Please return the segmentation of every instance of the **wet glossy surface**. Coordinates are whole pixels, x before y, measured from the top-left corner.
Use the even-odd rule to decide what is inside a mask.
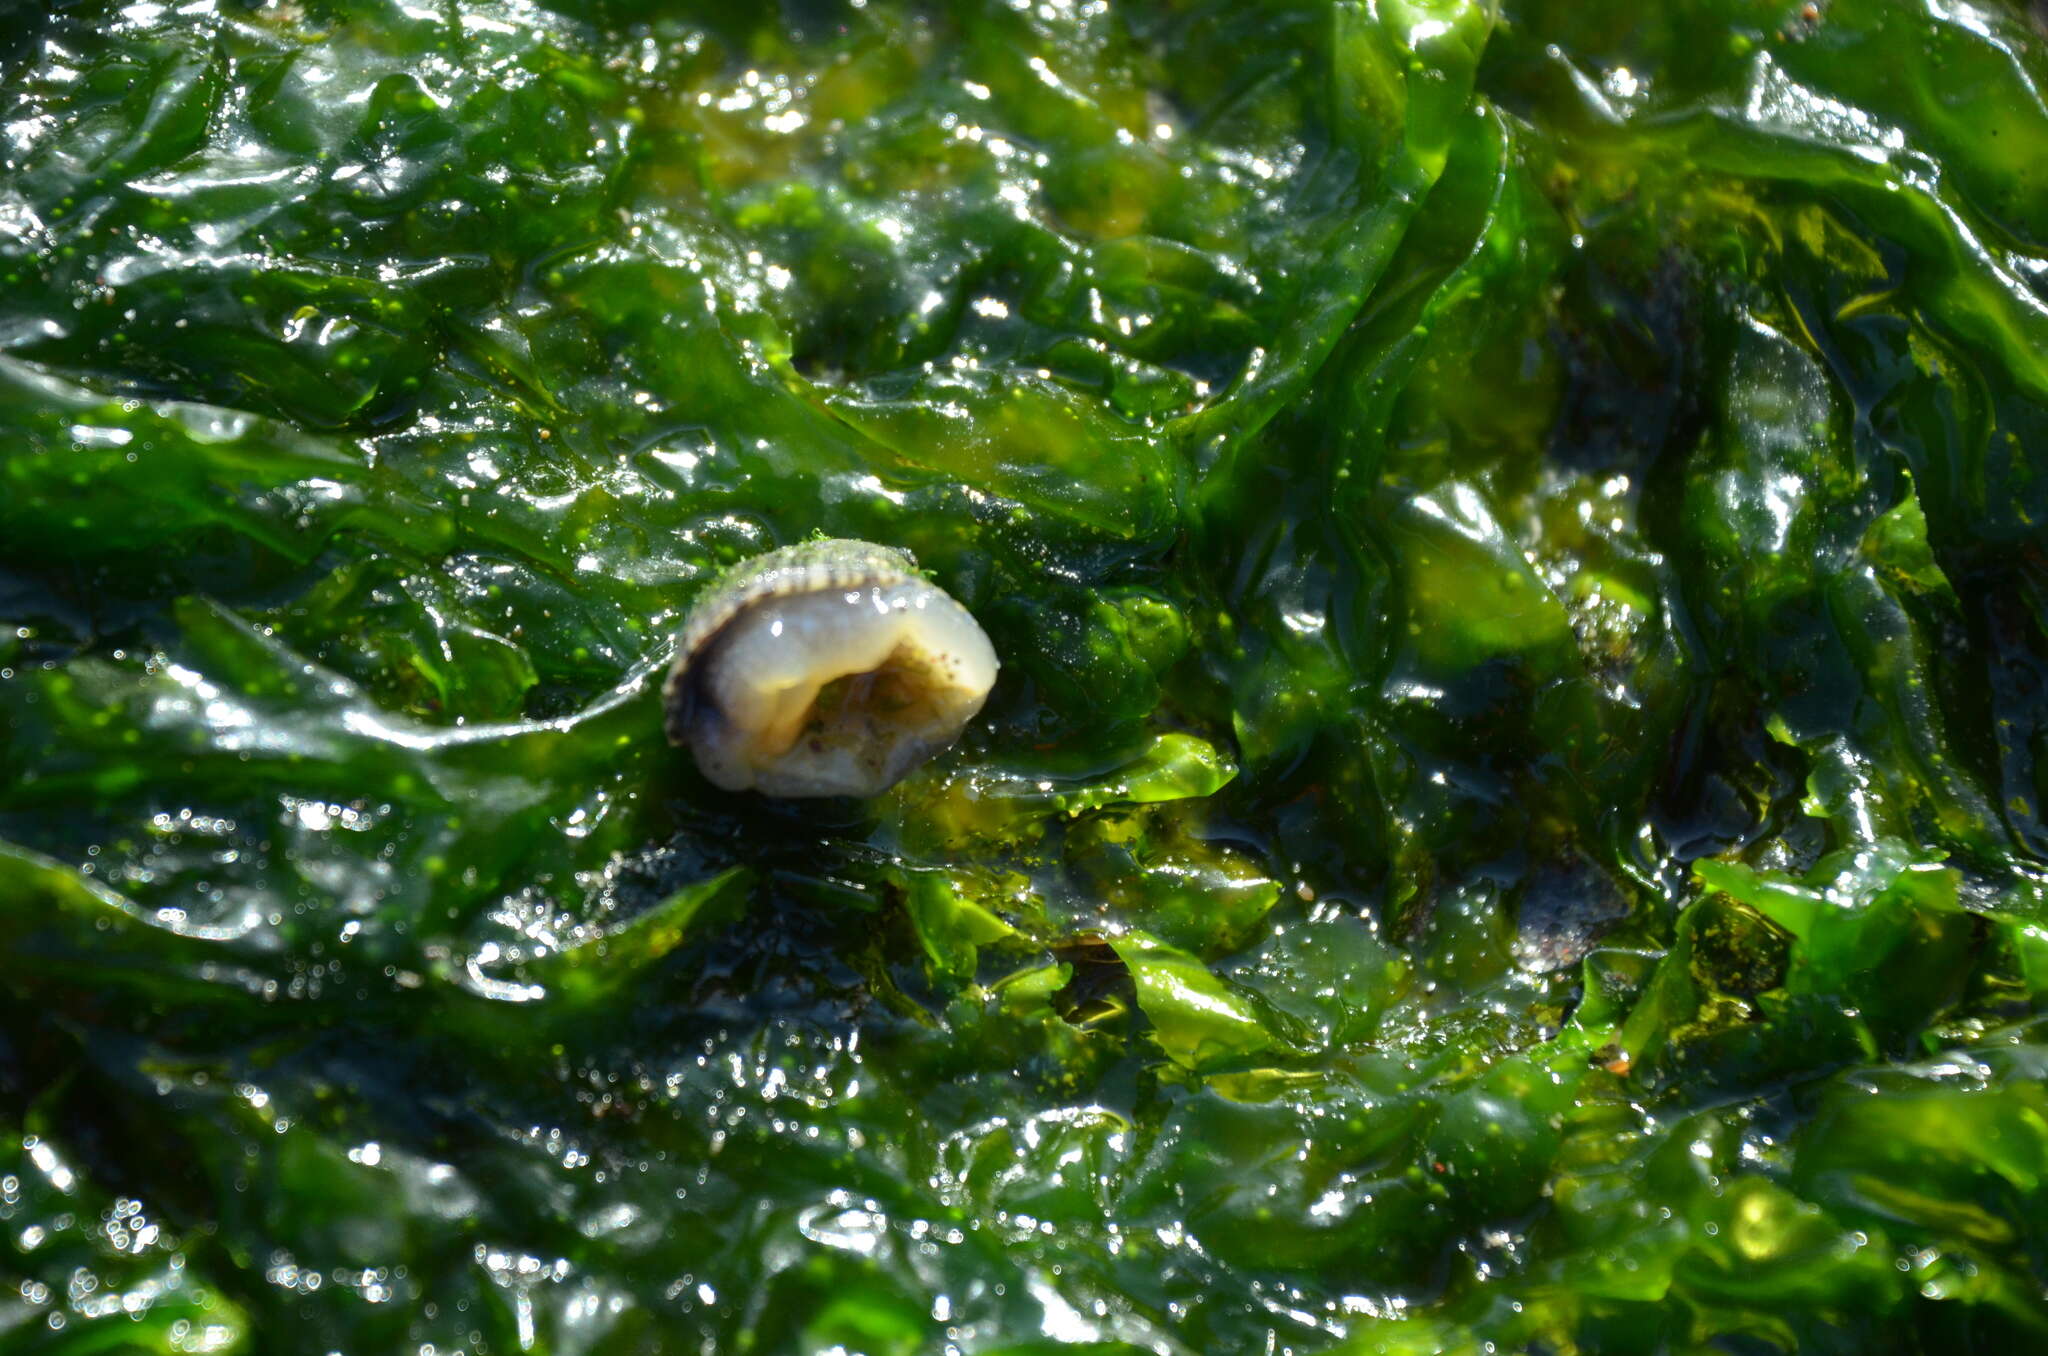
[[[12,1351],[493,1352],[2013,1351],[2048,1330],[2048,829],[2048,109],[2048,45],[2024,6],[1951,0],[1669,4],[1245,3],[677,4],[193,2],[27,6],[0,23],[0,1342]],[[713,791],[662,738],[658,685],[688,606],[729,563],[819,531],[905,546],[984,624],[1005,667],[967,739],[880,800],[790,807]]]

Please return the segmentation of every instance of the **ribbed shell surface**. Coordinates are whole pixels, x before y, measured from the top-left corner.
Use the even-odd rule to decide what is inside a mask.
[[[837,590],[895,585],[918,577],[914,559],[904,551],[854,539],[819,539],[782,547],[736,565],[707,590],[688,613],[663,691],[667,736],[672,744],[684,744],[689,710],[688,676],[691,666],[720,631],[751,606],[770,599]]]

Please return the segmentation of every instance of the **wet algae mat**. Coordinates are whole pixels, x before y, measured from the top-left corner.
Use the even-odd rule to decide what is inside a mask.
[[[0,4],[0,1350],[15,1352],[492,1353],[2016,1352],[2048,1341],[2048,37],[2040,9],[2002,0],[1504,0],[703,0],[204,0],[126,3]],[[903,546],[983,622],[1005,667],[963,743],[879,799],[787,802],[714,791],[663,738],[658,680],[687,607],[733,562],[822,532]]]

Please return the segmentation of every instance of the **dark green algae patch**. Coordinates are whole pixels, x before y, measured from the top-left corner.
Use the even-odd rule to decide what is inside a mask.
[[[2048,1340],[2048,116],[2040,13],[1983,0],[1637,4],[1281,3],[277,3],[0,6],[0,1346],[11,1352],[488,1353],[2013,1352]],[[712,792],[662,739],[655,678],[689,602],[731,562],[818,531],[906,546],[984,622],[1006,669],[966,742],[876,803],[782,804]]]

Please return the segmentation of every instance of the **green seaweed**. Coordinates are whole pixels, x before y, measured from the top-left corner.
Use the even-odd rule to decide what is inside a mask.
[[[1288,1352],[2017,1351],[2048,1333],[2048,28],[2017,0],[1579,0],[783,0],[752,7],[670,0],[211,0],[182,4],[0,5],[0,1345],[10,1352]],[[983,622],[1004,665],[985,711],[959,744],[876,801],[779,802],[716,792],[662,736],[658,683],[690,604],[735,563],[820,533],[900,546]]]

